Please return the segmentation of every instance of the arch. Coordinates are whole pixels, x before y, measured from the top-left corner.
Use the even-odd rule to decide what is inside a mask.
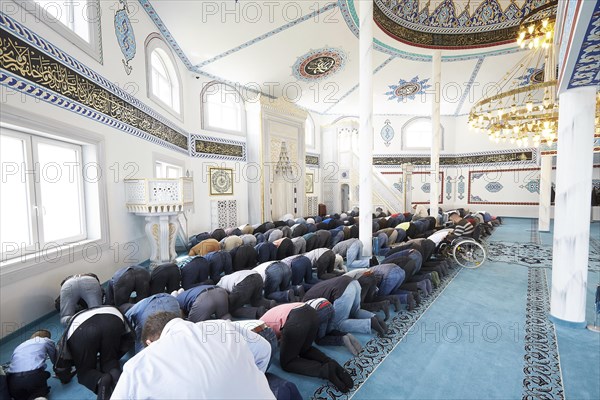
[[[429,150],[430,148],[432,130],[431,119],[430,117],[413,117],[404,124],[401,129],[401,146],[402,150]],[[440,150],[444,150],[444,127],[440,122],[441,135],[440,146]],[[428,133],[428,137],[423,138],[423,133]]]
[[[202,129],[240,135],[246,135],[246,120],[245,101],[239,91],[232,86],[218,81],[211,81],[205,85],[201,93],[201,123]]]
[[[151,33],[146,39],[145,43],[146,65],[147,90],[149,98],[156,102],[179,119],[183,120],[182,101],[183,96],[181,76],[177,67],[176,61],[170,49],[158,33]]]

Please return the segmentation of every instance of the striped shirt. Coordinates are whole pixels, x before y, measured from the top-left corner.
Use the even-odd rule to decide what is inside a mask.
[[[464,219],[461,219],[456,225],[454,229],[453,234],[455,237],[466,236],[470,236],[472,235],[474,231],[474,227],[468,220]]]

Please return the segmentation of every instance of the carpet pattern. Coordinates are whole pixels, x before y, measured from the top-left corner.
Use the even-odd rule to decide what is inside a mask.
[[[559,400],[564,399],[564,392],[558,352],[556,335],[554,326],[547,317],[550,309],[550,301],[545,269],[537,268],[530,268],[528,274],[528,287],[526,313],[524,371],[525,376],[523,380],[523,399],[555,399]]]
[[[500,242],[487,242],[488,260],[495,262],[502,262],[522,265],[527,267],[542,268],[546,268],[550,269],[552,266],[552,246],[532,243]],[[595,244],[593,240],[590,243],[588,269],[592,271],[600,271],[600,242]]]
[[[364,346],[362,351],[356,356],[347,361],[344,365],[345,369],[349,372],[353,379],[355,384],[354,388],[348,393],[343,393],[338,390],[331,384],[325,384],[318,388],[313,395],[311,399],[349,399],[353,394],[367,379],[375,370],[378,366],[386,357],[406,335],[422,315],[459,273],[461,269],[458,267],[450,268],[450,274],[444,279],[439,287],[435,289],[433,293],[421,302],[414,310],[401,312],[388,323],[389,330],[387,335],[383,338],[376,337],[372,339]]]

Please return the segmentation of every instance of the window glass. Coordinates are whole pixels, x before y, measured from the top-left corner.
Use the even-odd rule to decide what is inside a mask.
[[[27,175],[21,172],[31,169],[26,156],[26,144],[24,140],[3,134],[0,138],[0,156],[3,167],[0,195],[0,218],[2,222],[0,226],[0,236],[2,240],[2,249],[0,253],[6,250],[5,246],[10,243],[19,246],[31,246],[34,241],[32,229],[31,213],[29,195],[30,195],[27,183]]]
[[[37,157],[41,174],[39,185],[40,189],[41,211],[43,215],[43,237],[45,242],[52,242],[77,239],[81,239],[84,233],[83,226],[83,212],[82,183],[80,151],[80,147],[74,145],[54,143],[42,141],[37,144]]]

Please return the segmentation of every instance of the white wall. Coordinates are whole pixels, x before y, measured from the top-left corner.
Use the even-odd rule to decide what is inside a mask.
[[[59,292],[59,284],[67,276],[75,273],[95,272],[103,282],[108,280],[117,269],[149,259],[149,250],[144,231],[144,219],[126,212],[123,178],[152,177],[154,173],[153,158],[162,154],[183,164],[194,177],[195,193],[195,207],[188,215],[190,234],[210,230],[210,198],[236,198],[239,204],[238,217],[242,223],[248,219],[247,200],[248,192],[243,173],[246,163],[213,161],[188,156],[133,136],[129,134],[2,86],[2,119],[9,114],[21,117],[25,127],[28,120],[40,121],[65,132],[89,131],[103,140],[105,158],[101,163],[106,195],[109,235],[107,244],[94,262],[83,258],[81,254],[65,254],[55,262],[41,262],[31,268],[1,276],[0,305],[1,337],[8,334],[53,310],[53,303]],[[136,38],[137,54],[130,64],[133,68],[131,75],[126,74],[121,62],[123,57],[115,37],[113,23],[115,2],[101,1],[102,13],[102,41],[104,64],[99,63],[44,24],[35,22],[32,16],[20,11],[11,16],[101,75],[127,91],[187,132],[244,141],[244,137],[230,136],[201,130],[200,117],[200,91],[208,79],[198,79],[177,60],[183,91],[183,122],[166,112],[155,102],[147,98],[144,44],[147,35],[157,30],[154,24],[141,9],[131,19]],[[234,196],[209,196],[208,167],[216,165],[233,168],[235,176]],[[136,168],[123,168],[128,163]]]

